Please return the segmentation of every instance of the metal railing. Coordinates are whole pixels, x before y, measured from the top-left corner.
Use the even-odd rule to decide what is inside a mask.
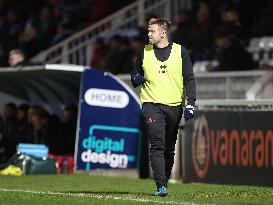
[[[217,100],[213,99],[215,100],[198,100],[196,103],[198,110],[221,110],[230,111],[228,110],[235,111],[244,111],[248,110],[257,111],[266,111],[273,110],[273,99],[265,99],[247,100],[243,99],[237,100],[239,99],[227,100],[228,99],[222,100]]]
[[[0,69],[0,81],[2,85],[0,93],[6,93],[5,97],[1,96],[0,108],[3,103],[13,99],[12,97],[18,98],[18,100],[24,100],[39,104],[45,103],[46,107],[50,103],[53,105],[55,101],[59,104],[63,104],[70,101],[77,101],[78,97],[78,90],[80,86],[81,77],[80,73],[84,70],[84,66],[68,65],[61,65],[46,65],[17,68]],[[244,106],[244,108],[248,108],[247,102],[251,102],[252,106],[264,106],[265,108],[271,103],[271,109],[273,102],[273,91],[272,87],[273,83],[273,71],[246,71],[244,72],[222,72],[196,73],[195,77],[197,85],[197,103],[198,108],[203,106],[210,107],[214,107],[216,103],[218,108],[227,106],[240,105]],[[139,88],[134,88],[132,87],[129,74],[125,74],[123,75],[117,75],[117,77],[124,81],[129,86],[139,95]]]
[[[259,89],[253,90],[253,86],[262,79],[267,76],[271,76],[273,72],[267,71],[269,72],[263,71],[244,71],[240,72],[213,72],[199,73],[195,73],[195,76],[197,88],[197,99],[200,100],[223,99],[251,99],[247,97],[247,93],[251,92],[255,99],[259,96],[260,99],[264,98],[267,99],[272,99],[272,88],[271,91],[271,96],[268,92],[268,81],[262,81],[265,83],[262,87],[267,89]],[[123,80],[129,85],[131,86],[130,79],[130,75],[118,75]],[[139,93],[139,88],[133,88],[136,93]],[[248,90],[252,89],[252,91]]]
[[[195,74],[197,87],[197,98],[200,99],[246,99],[246,93],[255,83],[259,79],[263,76],[267,74],[267,72],[261,71],[243,71],[241,72],[225,72],[203,73]]]
[[[268,72],[267,74],[262,76],[247,92],[246,95],[246,99],[250,100],[259,99],[263,99],[268,98],[273,99],[273,72]]]
[[[67,63],[81,65],[88,65],[90,61],[90,56],[89,56],[92,43],[99,36],[117,30],[136,28],[141,25],[143,25],[145,21],[145,17],[149,14],[153,14],[162,17],[170,18],[171,4],[172,1],[166,0],[139,0],[98,22],[88,27],[46,50],[43,51],[36,56],[30,60],[34,62],[53,63]]]

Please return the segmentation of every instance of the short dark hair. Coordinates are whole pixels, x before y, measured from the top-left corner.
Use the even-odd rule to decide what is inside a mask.
[[[149,26],[155,24],[159,25],[162,29],[168,32],[169,32],[171,26],[171,22],[168,20],[164,18],[151,18],[148,23]]]
[[[67,105],[64,109],[64,111],[67,111],[77,114],[78,110],[78,106],[75,104],[71,104]]]
[[[24,103],[23,103],[18,106],[18,110],[20,110],[24,112],[27,112],[30,106],[28,104]]]
[[[4,105],[7,107],[9,107],[13,109],[13,110],[17,110],[17,107],[15,103],[9,102]]]

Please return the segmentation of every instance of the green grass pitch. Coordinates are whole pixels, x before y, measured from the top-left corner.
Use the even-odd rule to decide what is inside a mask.
[[[183,205],[206,204],[259,204],[263,205],[268,204],[273,204],[273,188],[267,187],[228,185],[202,184],[196,183],[182,184],[170,184],[168,189],[169,196],[162,198],[152,196],[155,190],[155,186],[152,179],[143,180],[119,177],[92,176],[85,174],[79,174],[69,175],[60,174],[56,175],[37,175],[17,177],[11,176],[0,176],[0,205],[24,205],[28,204],[43,205],[87,205],[91,204],[98,205],[124,205],[147,204],[151,205],[156,204]]]

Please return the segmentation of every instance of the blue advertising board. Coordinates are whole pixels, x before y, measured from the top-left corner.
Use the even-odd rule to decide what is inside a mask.
[[[95,69],[87,69],[83,72],[81,89],[80,112],[78,127],[79,132],[77,136],[75,158],[77,170],[108,169],[120,168],[119,169],[137,168],[141,133],[139,128],[140,122],[141,107],[137,95],[123,82],[111,74]]]

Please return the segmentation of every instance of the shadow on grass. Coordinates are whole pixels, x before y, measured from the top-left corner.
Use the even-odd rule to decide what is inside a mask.
[[[91,194],[106,195],[110,195],[108,194],[115,195],[126,195],[143,196],[154,196],[154,194],[152,193],[137,192],[131,193],[133,192],[119,191],[66,191],[66,193],[75,194]]]

